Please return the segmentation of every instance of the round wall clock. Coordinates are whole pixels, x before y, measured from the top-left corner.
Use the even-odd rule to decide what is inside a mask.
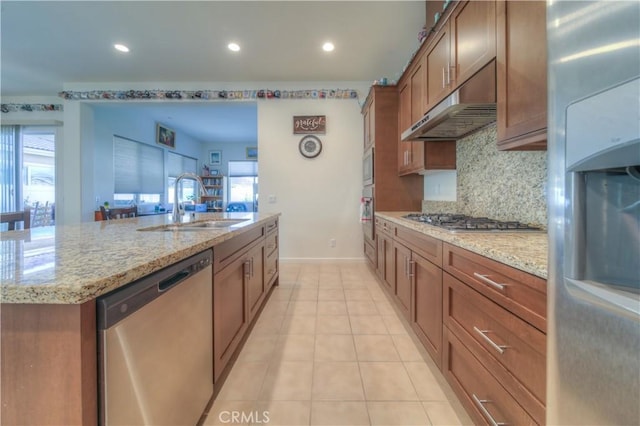
[[[319,138],[315,136],[311,135],[307,135],[302,138],[299,144],[299,150],[302,155],[307,158],[313,158],[317,157],[320,153],[322,149],[322,144]]]

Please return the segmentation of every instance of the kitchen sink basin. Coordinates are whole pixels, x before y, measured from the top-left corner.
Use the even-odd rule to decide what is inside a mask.
[[[150,231],[173,232],[178,232],[199,231],[216,229],[227,228],[249,220],[247,219],[220,219],[218,220],[178,224],[172,224],[138,229],[138,231]]]

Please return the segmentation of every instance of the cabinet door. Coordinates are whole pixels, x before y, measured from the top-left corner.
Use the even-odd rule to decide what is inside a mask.
[[[249,321],[251,321],[257,312],[261,305],[265,291],[264,272],[264,244],[261,243],[250,251],[245,262],[245,276],[247,291],[247,296],[249,317]]]
[[[399,88],[399,131],[400,135],[412,125],[411,116],[411,87],[410,83],[405,83]],[[411,147],[412,142],[404,142],[400,141],[398,145],[398,170],[400,175],[403,175],[406,171],[408,167]]]
[[[424,114],[424,79],[425,81],[424,72],[425,68],[422,59],[416,59],[417,64],[411,75],[410,79],[411,113],[410,112],[411,120],[410,125],[418,121]]]
[[[395,295],[401,309],[407,319],[410,319],[411,293],[411,250],[396,242],[394,245],[394,255],[396,268],[395,281],[396,284]]]
[[[450,41],[450,26],[446,22],[436,36],[433,46],[427,55],[426,62],[427,60],[426,109],[427,111],[433,107],[450,92],[452,78],[451,74]]]
[[[383,236],[384,262],[384,280],[392,294],[395,292],[395,259],[393,251],[393,243],[392,239],[387,236]]]
[[[452,89],[459,86],[496,57],[496,6],[495,1],[469,1],[457,7],[450,21],[451,29],[452,50],[451,69],[453,84]],[[534,39],[538,35],[530,34]]]
[[[384,282],[384,269],[385,265],[384,258],[385,253],[384,250],[384,241],[383,237],[378,233],[375,238],[376,244],[377,260],[376,271],[381,280]]]
[[[500,1],[498,5],[497,58],[497,129],[499,149],[546,149],[547,105],[547,86],[546,17],[545,2]]]
[[[363,113],[364,123],[364,148],[365,150],[371,146],[375,143],[375,99],[372,91],[372,97],[369,103],[365,109]]]
[[[413,270],[412,302],[411,319],[412,328],[439,368],[442,364],[442,269],[413,252],[411,265]]]
[[[241,341],[247,326],[248,317],[245,300],[246,294],[245,289],[246,257],[240,257],[214,275],[213,288],[214,364],[214,382],[217,381]]]

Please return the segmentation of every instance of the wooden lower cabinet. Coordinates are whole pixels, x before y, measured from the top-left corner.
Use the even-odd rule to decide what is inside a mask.
[[[393,253],[395,265],[395,297],[399,307],[407,320],[410,320],[412,277],[413,279],[411,260],[412,255],[410,250],[396,241],[393,246]]]
[[[467,348],[465,344],[445,327],[443,331],[445,344],[444,351],[444,363],[442,367],[443,373],[464,406],[476,424],[486,424],[495,425],[499,424],[512,425],[535,425],[536,423],[518,403],[487,370],[483,365]]]
[[[214,365],[214,384],[218,379],[233,356],[236,349],[241,342],[249,320],[246,285],[245,277],[249,271],[247,258],[243,255],[214,275],[213,286],[213,303]]]
[[[438,367],[441,368],[442,360],[442,269],[413,252],[412,254],[411,266],[413,273],[413,283],[411,291],[411,326],[419,339]]]
[[[260,308],[265,295],[266,285],[264,278],[264,272],[265,246],[260,243],[247,254],[245,262],[245,277],[246,281],[249,322],[255,317]]]
[[[482,364],[538,423],[544,423],[545,418],[544,402],[546,398],[546,335],[450,275],[444,272],[444,323],[451,333],[456,335]]]
[[[544,424],[546,412],[546,281],[540,278],[412,229],[380,218],[376,218],[379,277],[400,310],[408,318],[413,331],[452,387],[476,424],[510,424],[517,425]]]

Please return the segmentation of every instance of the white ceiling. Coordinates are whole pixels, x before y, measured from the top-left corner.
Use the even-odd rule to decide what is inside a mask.
[[[93,1],[16,1],[4,0],[0,3],[1,33],[1,96],[55,95],[63,89],[63,83],[171,82],[189,84],[200,82],[248,82],[370,81],[382,77],[396,79],[418,45],[417,35],[425,21],[425,2],[404,0],[388,1]],[[337,46],[331,54],[323,53],[320,46],[328,39]],[[128,45],[132,51],[128,54],[119,53],[111,46],[118,42]],[[226,45],[235,40],[243,49],[238,53],[229,52]]]

